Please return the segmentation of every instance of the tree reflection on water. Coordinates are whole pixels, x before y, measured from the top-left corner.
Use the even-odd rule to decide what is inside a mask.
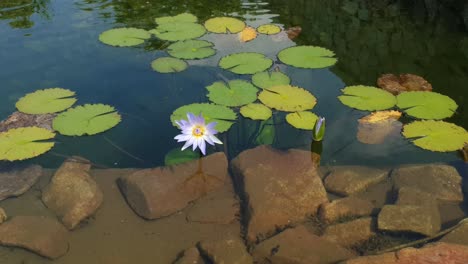
[[[34,25],[34,21],[31,20],[31,16],[34,14],[38,14],[47,19],[50,17],[48,6],[51,0],[8,0],[6,1],[0,1],[0,20],[4,20],[8,21],[8,24],[13,28],[25,29],[30,28]]]

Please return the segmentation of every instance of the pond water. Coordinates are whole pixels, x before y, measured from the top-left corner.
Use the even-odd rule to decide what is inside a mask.
[[[351,85],[363,85],[376,86],[378,77],[385,73],[410,73],[422,76],[431,83],[435,91],[448,96],[455,100],[459,107],[454,116],[446,120],[468,130],[468,24],[464,24],[461,6],[438,3],[434,6],[425,6],[423,1],[377,1],[382,3],[354,0],[272,0],[258,1],[236,0],[213,1],[165,0],[76,0],[70,1],[48,0],[3,0],[0,4],[0,120],[7,118],[15,109],[15,102],[25,94],[48,87],[63,87],[77,92],[78,104],[102,103],[114,106],[122,114],[122,122],[110,131],[89,137],[74,137],[58,136],[52,151],[23,163],[40,165],[46,168],[57,168],[68,156],[81,156],[104,168],[148,168],[164,165],[165,154],[182,146],[173,139],[180,131],[171,124],[170,116],[175,109],[186,104],[208,102],[206,87],[216,81],[239,78],[250,81],[251,75],[237,75],[217,67],[219,59],[228,54],[245,51],[262,53],[275,60],[275,66],[289,76],[293,84],[311,92],[318,100],[313,112],[327,119],[326,135],[322,144],[321,165],[325,167],[340,165],[358,165],[392,167],[404,164],[427,163],[447,163],[455,166],[463,177],[468,177],[468,167],[457,152],[440,153],[420,149],[396,132],[381,144],[364,144],[357,139],[358,119],[370,113],[349,108],[337,99],[344,87]],[[296,38],[290,39],[284,34],[277,37],[261,35],[251,42],[240,43],[236,35],[207,34],[201,38],[213,42],[217,51],[216,55],[207,59],[189,62],[189,69],[176,74],[160,74],[151,69],[151,61],[167,55],[163,49],[167,43],[153,38],[140,46],[120,48],[108,46],[98,40],[100,34],[109,29],[119,27],[134,27],[149,30],[155,27],[154,18],[183,13],[192,13],[202,22],[214,16],[229,16],[239,18],[253,27],[272,22],[286,29],[299,26],[303,29]],[[313,45],[328,48],[336,53],[339,62],[330,68],[316,69],[301,69],[284,65],[276,59],[277,52],[294,45]],[[226,151],[229,160],[245,150],[257,146],[261,140],[257,140],[259,123],[240,116],[229,131],[219,136],[226,143],[208,151]],[[268,128],[273,135],[262,139],[278,149],[296,148],[310,150],[312,141],[311,132],[293,128],[284,121],[284,115],[275,114],[276,124]],[[110,256],[91,263],[130,263],[120,256],[118,250],[124,250],[124,244],[104,247],[106,232],[117,232],[119,225],[110,225],[111,230],[103,231],[105,216],[94,228],[79,230],[75,243],[84,247],[94,231],[101,234],[98,248]],[[42,259],[20,255],[8,258],[9,263],[49,263]],[[155,242],[144,235],[152,229],[148,226],[136,228],[135,243]],[[9,201],[4,205],[15,213],[29,212],[20,201]],[[177,219],[173,222],[166,220],[156,228],[163,233],[165,228],[175,230],[183,219]],[[64,263],[85,263],[86,258],[72,252]],[[105,212],[125,211],[123,204],[112,208],[104,207]],[[168,261],[179,248],[175,245],[163,259]],[[33,193],[23,199],[38,204]],[[130,218],[131,211],[126,211],[117,217]],[[142,255],[135,249],[128,259]],[[150,263],[150,257],[146,256],[138,263]],[[109,179],[100,179],[99,184],[111,184]],[[126,239],[131,236],[131,229],[126,230]],[[136,225],[144,221],[128,220]],[[100,254],[90,250],[92,256]],[[404,123],[413,120],[405,117]],[[156,246],[165,247],[161,241]],[[150,247],[141,245],[142,250]]]

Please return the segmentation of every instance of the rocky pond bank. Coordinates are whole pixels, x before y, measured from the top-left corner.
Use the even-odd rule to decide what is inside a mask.
[[[174,166],[145,169],[92,169],[89,161],[76,157],[66,160],[58,170],[43,169],[39,166],[4,166],[0,171],[0,245],[0,263],[117,263],[193,263],[309,263],[387,264],[400,263],[464,263],[468,258],[468,221],[459,222],[466,217],[462,175],[453,167],[443,164],[407,165],[396,168],[376,168],[357,166],[316,167],[308,151],[292,149],[286,152],[277,151],[265,145],[243,152],[229,163],[224,153],[215,153],[200,160]],[[398,245],[425,238],[432,239],[401,249]],[[392,252],[383,251],[394,248]]]

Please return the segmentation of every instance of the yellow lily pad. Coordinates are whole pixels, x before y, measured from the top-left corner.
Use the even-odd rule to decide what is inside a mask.
[[[260,101],[268,107],[282,111],[291,112],[296,112],[308,110],[312,109],[316,103],[316,98],[308,91],[302,88],[289,85],[282,85],[278,86],[275,86],[261,92],[258,97]]]

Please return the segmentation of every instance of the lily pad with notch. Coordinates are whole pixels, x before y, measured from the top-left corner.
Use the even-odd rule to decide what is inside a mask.
[[[59,88],[47,88],[49,89],[39,90],[25,95],[24,97],[20,98],[16,105],[17,108],[20,112],[28,114],[46,114],[60,112],[72,106],[77,100],[74,96],[75,96],[75,92],[71,91],[67,89]]]
[[[265,89],[267,89],[274,86],[283,85],[289,85],[291,81],[289,77],[285,74],[281,72],[277,71],[270,72],[264,71],[266,72],[261,72],[257,73],[252,76],[252,80],[253,84],[260,88]]]
[[[332,51],[321,47],[313,46],[295,46],[284,49],[278,53],[278,59],[285,64],[300,68],[305,68],[312,69],[323,68],[332,66],[337,63],[337,58],[334,57],[335,53]]]
[[[168,41],[178,41],[198,38],[202,36],[206,33],[206,29],[201,25],[197,23],[176,22],[174,23],[160,24],[157,28],[149,31],[150,33],[154,34],[157,38]]]
[[[449,97],[435,92],[419,91],[413,91],[411,92],[403,92],[397,96],[397,106],[409,115],[417,118],[426,119],[442,119],[450,117],[454,114],[458,107],[455,101]]]
[[[300,112],[290,113],[286,115],[286,121],[291,125],[296,128],[306,130],[313,130],[316,122],[318,120],[318,116],[315,114],[311,112],[307,111],[302,111]]]
[[[155,22],[160,25],[160,24],[177,23],[196,23],[198,20],[198,18],[192,14],[188,13],[183,13],[173,16],[167,16],[163,17],[155,18]]]
[[[162,57],[153,61],[151,65],[153,69],[154,70],[160,73],[174,73],[184,71],[188,66],[187,62],[184,61],[176,58],[166,57]]]
[[[260,101],[268,107],[282,111],[291,112],[296,112],[308,110],[312,109],[316,103],[316,98],[308,91],[302,88],[294,86],[288,85],[282,85],[280,86],[274,86],[270,88],[264,90],[260,93],[258,97]]]
[[[219,66],[224,69],[232,72],[238,74],[253,74],[264,71],[268,69],[273,65],[273,61],[264,55],[259,53],[249,52],[245,52],[241,53],[236,53],[223,57],[219,62]]]
[[[187,120],[187,113],[191,113],[195,115],[202,114],[207,124],[211,122],[217,122],[215,129],[219,132],[224,132],[228,130],[234,123],[237,117],[236,113],[228,107],[220,105],[205,103],[195,103],[193,104],[185,105],[180,107],[174,111],[170,117],[172,124],[177,127],[176,121],[183,120]]]
[[[147,31],[143,29],[133,28],[116,28],[105,31],[99,35],[99,40],[104,43],[108,45],[121,47],[125,47],[134,46],[144,43],[144,41],[150,38],[151,34]]]
[[[242,31],[246,26],[245,22],[242,21],[238,19],[230,17],[216,17],[207,20],[204,25],[207,30],[214,33],[238,33]]]
[[[43,141],[52,139],[55,137],[55,133],[43,128],[35,127],[23,127],[19,128],[11,129],[5,132],[0,133],[0,160],[6,160],[10,161],[23,160],[35,157],[45,153],[53,147],[55,143],[53,142],[49,142]]]
[[[344,104],[350,107],[360,110],[368,111],[383,110],[391,108],[395,106],[396,102],[396,97],[392,94],[384,90],[374,87],[368,86],[359,85],[355,86],[349,86],[343,89],[342,88],[343,95],[337,97]]]
[[[181,59],[201,59],[206,58],[212,56],[216,54],[216,50],[213,48],[214,44],[210,42],[203,40],[186,40],[182,41],[176,42],[167,47],[168,53],[172,56]]]
[[[258,89],[253,85],[249,82],[244,80],[232,80],[227,83],[220,81],[214,83],[206,87],[209,92],[207,96],[213,102],[220,105],[223,105],[232,107],[245,105],[256,101]]]
[[[283,30],[278,26],[273,24],[266,24],[259,26],[257,29],[258,32],[262,34],[270,35],[274,35],[279,33]]]
[[[269,119],[272,115],[272,113],[271,109],[264,105],[259,103],[252,103],[241,107],[240,110],[241,115],[247,118],[249,118],[255,120],[265,120]]]

